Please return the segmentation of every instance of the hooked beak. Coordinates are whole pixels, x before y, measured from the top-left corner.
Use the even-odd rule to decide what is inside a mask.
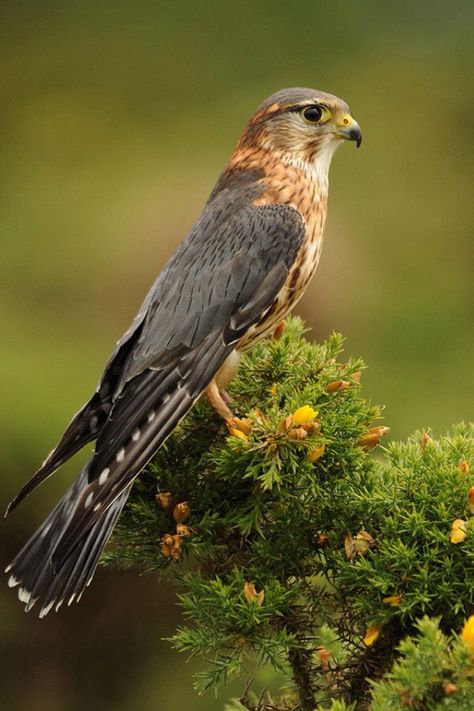
[[[358,149],[360,147],[362,140],[362,136],[360,127],[356,121],[348,114],[345,114],[337,121],[335,134],[341,138],[348,140],[355,141]]]

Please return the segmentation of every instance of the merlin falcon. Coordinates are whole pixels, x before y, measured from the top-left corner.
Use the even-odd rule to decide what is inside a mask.
[[[135,478],[203,393],[222,417],[233,418],[223,391],[238,366],[240,355],[264,337],[272,333],[299,300],[318,265],[327,210],[328,172],[333,153],[344,139],[361,144],[361,132],[346,103],[333,95],[307,88],[289,88],[271,95],[253,114],[196,223],[151,287],[131,326],[116,345],[93,396],[74,417],[54,450],[8,506],[7,514],[36,487],[86,444],[95,439],[95,450],[69,490],[7,568],[10,587],[16,587],[27,612],[41,598],[40,617],[79,598],[92,579],[102,551],[125,504]]]

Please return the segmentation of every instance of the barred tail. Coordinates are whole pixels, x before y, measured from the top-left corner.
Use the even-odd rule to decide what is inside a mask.
[[[65,600],[69,606],[74,600],[79,601],[84,589],[90,584],[98,563],[100,555],[110,536],[117,519],[123,508],[130,492],[130,486],[126,488],[107,510],[79,540],[59,568],[53,564],[52,557],[57,546],[67,528],[74,510],[78,494],[87,479],[87,467],[75,483],[25,545],[5,571],[11,573],[8,583],[10,587],[18,587],[18,597],[25,605],[25,611],[29,611],[41,596],[43,600],[39,616],[44,617],[54,606],[57,611]]]

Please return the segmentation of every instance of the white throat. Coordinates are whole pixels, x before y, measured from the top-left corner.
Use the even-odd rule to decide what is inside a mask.
[[[292,154],[285,155],[284,159],[287,164],[292,165],[306,174],[308,178],[318,183],[323,190],[328,188],[329,169],[333,155],[338,147],[343,142],[331,139],[322,145],[318,151],[317,156],[312,160],[307,160],[300,156]]]

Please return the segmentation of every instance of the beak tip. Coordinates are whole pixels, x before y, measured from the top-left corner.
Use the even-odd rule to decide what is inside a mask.
[[[356,147],[359,148],[361,144],[362,140],[362,137],[360,129],[358,126],[354,126],[350,131],[349,134],[350,140],[352,140],[356,143]]]

